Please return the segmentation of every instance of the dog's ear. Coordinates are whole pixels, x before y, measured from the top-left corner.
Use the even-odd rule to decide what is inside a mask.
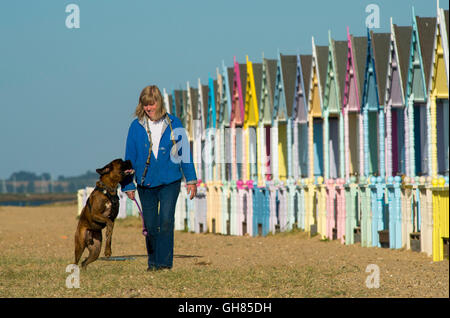
[[[111,170],[111,164],[109,164],[107,165],[102,168],[96,169],[96,172],[101,176],[106,174],[110,172]]]

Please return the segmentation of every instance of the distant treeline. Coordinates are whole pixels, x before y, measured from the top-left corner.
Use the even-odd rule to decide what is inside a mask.
[[[36,173],[24,171],[13,172],[8,179],[0,181],[0,193],[71,193],[75,192],[79,189],[89,186],[95,186],[95,184],[98,179],[98,174],[94,172],[88,171],[84,174],[79,176],[67,177],[60,175],[56,180],[52,180],[50,173],[44,173],[38,176]]]

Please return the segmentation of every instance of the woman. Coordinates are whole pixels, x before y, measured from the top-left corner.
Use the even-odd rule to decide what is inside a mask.
[[[197,185],[196,174],[186,132],[178,118],[167,113],[164,104],[161,93],[157,86],[146,86],[141,92],[135,114],[137,118],[131,123],[127,136],[125,160],[130,160],[135,171],[135,179],[139,196],[142,206],[144,222],[147,231],[146,242],[148,257],[148,270],[171,269],[173,264],[174,217],[176,203],[180,190],[181,179],[183,173],[187,184],[187,190],[192,201],[197,192],[196,183]],[[122,183],[122,189],[130,199],[134,201],[136,187],[131,176]]]

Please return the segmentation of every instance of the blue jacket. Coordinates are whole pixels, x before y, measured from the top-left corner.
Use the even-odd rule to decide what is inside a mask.
[[[173,133],[173,137],[176,143],[176,150],[175,150],[170,127],[167,118],[164,119],[161,138],[159,146],[157,160],[152,152],[149,166],[144,181],[143,186],[150,187],[155,187],[160,185],[167,184],[180,180],[183,173],[187,184],[197,183],[196,174],[188,138],[180,120],[175,116],[168,114],[168,117],[171,121]],[[147,134],[146,125],[146,117],[141,120],[137,118],[131,124],[128,133],[126,144],[125,160],[130,160],[135,171],[135,180],[138,185],[141,185],[141,181],[145,168],[149,152],[151,137]],[[122,191],[130,191],[136,188],[133,182],[133,177],[129,177],[121,182]]]

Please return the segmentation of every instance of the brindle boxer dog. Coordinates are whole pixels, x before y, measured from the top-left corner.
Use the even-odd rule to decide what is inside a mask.
[[[75,235],[75,264],[78,264],[85,248],[87,247],[89,251],[89,255],[82,263],[82,268],[86,269],[87,265],[97,259],[100,254],[102,241],[102,229],[106,226],[106,236],[105,257],[111,257],[111,241],[115,218],[117,217],[119,210],[119,199],[117,193],[117,185],[124,180],[124,178],[133,174],[132,163],[128,160],[116,159],[111,162],[101,169],[95,169],[100,176],[100,180],[96,182],[96,187],[89,197],[81,213],[77,229]]]

